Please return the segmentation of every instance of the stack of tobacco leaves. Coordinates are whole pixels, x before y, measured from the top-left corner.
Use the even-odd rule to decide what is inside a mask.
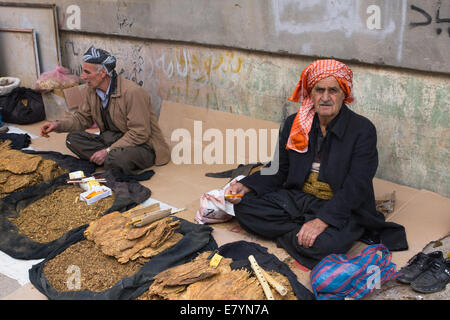
[[[89,223],[101,217],[112,205],[114,201],[114,195],[100,200],[90,205],[85,202],[80,200],[80,193],[85,192],[81,187],[71,185],[61,187],[50,194],[35,201],[20,211],[18,217],[14,218],[9,218],[17,227],[20,233],[24,234],[32,240],[42,243],[47,243],[60,237],[69,231],[75,228]]]
[[[140,227],[133,227],[126,225],[130,220],[129,212],[120,213],[116,211],[109,214],[91,223],[84,233],[85,237],[99,245],[103,253],[107,255],[116,257],[120,263],[126,263],[130,260],[134,260],[138,259],[142,262],[147,262],[152,257],[167,249],[171,248],[182,239],[183,235],[174,231],[180,226],[180,220],[175,221],[170,217],[161,219],[147,225]]]
[[[219,264],[216,268],[209,265],[209,260],[207,259],[211,252],[204,252],[191,262],[168,269],[158,274],[147,292],[141,295],[138,300],[158,300],[162,299],[169,300],[264,300],[265,296],[262,287],[256,277],[251,273],[244,269],[238,269],[232,270],[230,266],[232,259],[226,258],[222,258]],[[286,288],[288,292],[285,296],[281,296],[278,292],[272,290],[275,300],[293,300],[297,299],[287,277],[276,272],[266,272],[273,278]]]
[[[57,163],[51,160],[46,160],[38,155],[27,154],[17,150],[10,149],[10,145],[11,141],[7,140],[7,141],[0,143],[0,197],[4,197],[13,192],[20,191],[30,186],[53,179],[65,173],[66,173]]]

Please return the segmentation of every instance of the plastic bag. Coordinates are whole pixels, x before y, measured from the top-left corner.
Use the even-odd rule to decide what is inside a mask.
[[[196,223],[201,224],[208,224],[226,222],[234,217],[234,209],[233,204],[225,200],[225,196],[224,192],[226,188],[230,185],[232,181],[238,181],[245,177],[242,175],[237,177],[231,181],[222,189],[215,189],[206,193],[201,196],[200,201],[200,207],[197,212],[195,218]]]
[[[56,89],[63,89],[71,87],[78,85],[79,81],[79,77],[70,73],[70,70],[59,65],[59,63],[55,70],[48,71],[41,74],[36,83],[35,89],[41,91],[50,91]]]

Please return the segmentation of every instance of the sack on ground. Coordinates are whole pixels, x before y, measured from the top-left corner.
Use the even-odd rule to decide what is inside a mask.
[[[29,124],[38,122],[43,120],[46,118],[43,100],[40,92],[24,87],[17,87],[8,94],[0,97],[0,106],[4,122],[18,124]]]
[[[396,266],[391,260],[391,253],[383,244],[369,246],[358,255],[353,257],[343,254],[332,254],[327,256],[318,263],[313,269],[310,274],[311,285],[314,293],[317,299],[324,300],[328,299],[335,300],[341,300],[346,298],[359,299],[364,297],[372,292],[376,289],[381,287],[382,283],[397,277],[399,273],[395,272]],[[381,251],[381,255],[377,254]]]

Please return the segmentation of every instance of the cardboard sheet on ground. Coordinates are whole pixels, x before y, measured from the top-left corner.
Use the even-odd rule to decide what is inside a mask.
[[[399,267],[404,266],[411,257],[424,249],[427,244],[450,235],[450,199],[429,191],[416,189],[375,178],[374,180],[375,194],[376,198],[393,191],[396,191],[396,204],[394,212],[387,216],[387,220],[403,225],[406,231],[409,249],[405,251],[393,252],[392,259],[395,264]],[[351,254],[357,254],[367,246],[358,242],[352,248],[349,252]]]
[[[394,212],[388,215],[387,219],[405,226],[410,250],[393,253],[393,262],[400,267],[404,265],[408,259],[421,250],[431,241],[437,240],[447,236],[450,232],[450,199],[431,192],[412,188],[376,178],[374,182],[376,199],[391,192],[396,190],[396,203]],[[172,162],[164,166],[154,168],[155,174],[151,180],[140,182],[152,190],[152,198],[178,208],[187,207],[186,211],[178,213],[175,215],[188,221],[194,221],[195,213],[199,206],[200,196],[204,193],[217,188],[221,188],[228,182],[229,178],[215,178],[205,177],[206,172],[218,172],[236,168],[239,163],[189,164],[176,164]],[[161,115],[159,121],[164,134],[171,147],[175,146],[179,141],[171,141],[172,132],[176,129],[183,128],[192,133],[191,138],[202,142],[203,149],[212,141],[201,141],[204,137],[194,137],[194,121],[201,121],[203,133],[208,129],[215,127],[222,132],[228,128],[271,128],[278,130],[280,124],[232,114],[164,101],[161,110]],[[238,240],[252,241],[267,247],[269,252],[274,254],[282,261],[289,260],[290,256],[282,249],[276,247],[275,243],[247,233],[233,219],[229,222],[213,225],[213,235],[219,246]],[[70,154],[64,143],[63,134],[52,135],[49,139],[40,138],[33,139],[32,146],[39,150],[56,150]],[[309,272],[291,260],[288,264],[298,277],[300,282],[310,289]],[[19,127],[26,131],[38,134],[41,123]],[[348,252],[352,254],[357,254],[367,246],[359,242]],[[192,160],[195,155],[191,149]]]
[[[178,207],[183,207],[200,198],[202,194],[211,190],[225,185],[228,179],[206,177],[204,173],[219,172],[235,168],[240,164],[259,161],[265,162],[271,159],[278,137],[279,124],[271,121],[261,120],[234,114],[166,101],[163,101],[160,114],[159,123],[164,136],[175,155],[170,163],[161,167],[154,167],[157,178],[150,182],[149,188],[156,199],[166,202]],[[183,150],[190,155],[182,153],[183,145],[187,147]],[[253,146],[255,146],[254,152],[249,153]],[[256,154],[257,158],[251,158]]]
[[[244,163],[267,162],[271,160],[278,139],[279,123],[247,117],[226,112],[185,105],[173,102],[163,101],[159,121],[161,129],[172,150],[172,162],[187,164],[232,164],[236,165]],[[191,148],[182,148],[186,145]]]

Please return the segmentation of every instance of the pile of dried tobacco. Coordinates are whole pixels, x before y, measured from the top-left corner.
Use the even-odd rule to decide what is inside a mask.
[[[46,181],[53,179],[65,173],[66,173],[57,163],[51,160],[44,160],[41,156],[28,154],[22,152],[18,150],[10,149],[10,141],[8,140],[0,144],[0,197],[4,197],[13,192],[21,191],[27,187]]]
[[[131,276],[138,272],[142,265],[137,262],[131,261],[125,264],[120,263],[113,257],[107,256],[91,241],[87,240],[83,240],[74,244],[52,259],[46,262],[43,270],[45,276],[49,282],[57,291],[84,290],[89,290],[95,292],[101,292],[110,288],[121,279]],[[77,281],[72,281],[75,270],[79,270],[80,279],[79,288],[75,287]]]
[[[103,199],[89,205],[79,199],[81,194],[84,190],[77,186],[70,185],[68,186],[63,186],[52,193],[34,202],[19,212],[19,217],[10,219],[18,228],[20,233],[24,234],[32,240],[42,243],[47,243],[57,239],[69,231],[75,228],[89,223],[101,217],[112,205],[114,201],[114,195]]]

